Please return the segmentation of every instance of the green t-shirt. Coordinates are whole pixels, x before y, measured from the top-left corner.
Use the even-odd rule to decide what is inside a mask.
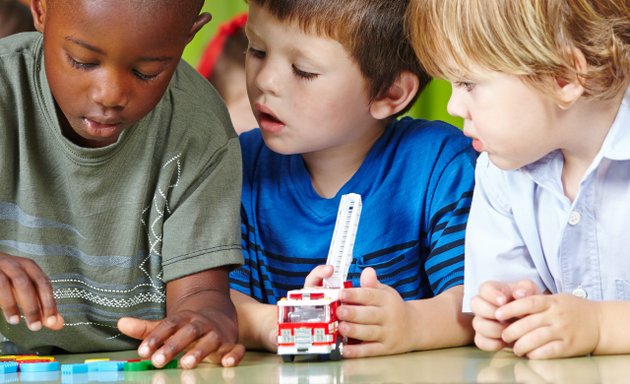
[[[240,240],[241,157],[238,139],[234,132],[226,109],[214,89],[192,68],[182,60],[161,102],[142,120],[122,134],[116,143],[103,148],[83,148],[72,143],[61,134],[54,103],[44,71],[41,34],[34,32],[0,40],[0,252],[33,259],[50,278],[59,310],[67,322],[62,331],[30,332],[23,323],[11,327],[0,315],[0,333],[22,348],[44,350],[48,347],[57,347],[70,352],[106,351],[136,348],[139,342],[121,335],[115,326],[122,315],[155,320],[165,317],[166,282],[215,267],[242,263]]]

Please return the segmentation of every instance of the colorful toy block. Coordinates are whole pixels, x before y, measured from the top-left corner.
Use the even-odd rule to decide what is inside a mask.
[[[21,362],[18,369],[22,372],[45,372],[60,371],[60,363],[56,361],[52,362]]]
[[[142,360],[138,362],[127,362],[124,366],[124,371],[142,371],[154,369],[152,364],[150,360]]]
[[[62,374],[62,375],[69,374],[78,374],[87,373],[88,371],[88,364],[62,364],[61,368]]]
[[[10,361],[5,361],[7,362],[0,362],[0,373],[3,374],[14,373],[18,371],[18,363]]]

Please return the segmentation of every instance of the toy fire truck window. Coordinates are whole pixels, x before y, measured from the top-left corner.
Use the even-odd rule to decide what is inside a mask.
[[[299,306],[295,307],[287,307],[287,315],[286,322],[291,323],[309,323],[322,322],[326,321],[326,312],[324,306]]]

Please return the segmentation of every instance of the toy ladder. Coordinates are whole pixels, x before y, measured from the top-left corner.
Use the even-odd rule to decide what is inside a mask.
[[[342,196],[339,207],[335,226],[327,260],[327,265],[334,265],[334,271],[332,276],[324,280],[324,287],[329,288],[342,288],[343,284],[347,277],[350,264],[353,258],[353,250],[357,229],[362,207],[362,201],[360,194],[351,193]]]

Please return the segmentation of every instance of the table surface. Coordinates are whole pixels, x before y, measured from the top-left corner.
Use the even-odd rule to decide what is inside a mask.
[[[238,367],[226,368],[210,363],[202,363],[196,369],[188,370],[177,369],[133,372],[121,372],[75,375],[61,379],[61,375],[20,377],[0,374],[0,383],[16,381],[27,382],[54,382],[83,383],[106,382],[130,382],[158,384],[180,382],[190,384],[202,383],[295,384],[386,383],[593,383],[630,383],[630,356],[601,356],[537,361],[516,357],[509,351],[487,353],[472,347],[463,347],[410,353],[398,355],[338,361],[322,361],[301,355],[293,363],[283,363],[280,357],[272,353],[248,352]],[[135,351],[123,352],[56,356],[61,363],[82,363],[86,358],[107,357],[113,360],[136,358]]]

